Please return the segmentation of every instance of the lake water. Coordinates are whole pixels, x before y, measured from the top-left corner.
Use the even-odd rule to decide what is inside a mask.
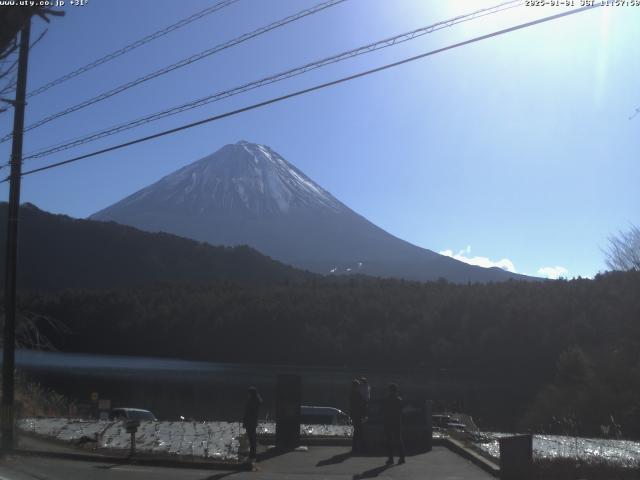
[[[375,393],[392,381],[398,382],[408,395],[427,399],[427,386],[415,375],[394,372],[388,373],[279,365],[233,364],[201,362],[171,359],[26,351],[17,351],[16,360],[17,368],[29,377],[84,403],[88,403],[93,392],[97,392],[100,398],[109,398],[114,406],[129,406],[151,409],[159,418],[176,419],[180,416],[205,420],[237,418],[241,413],[248,385],[256,385],[265,400],[265,414],[273,411],[276,378],[278,374],[300,374],[303,378],[303,404],[328,405],[346,410],[350,383],[354,376],[366,375],[370,380]]]
[[[508,427],[518,413],[517,405],[523,404],[522,389],[507,384],[489,384],[480,381],[440,378],[417,372],[381,371],[287,365],[238,364],[201,362],[160,358],[132,357],[19,350],[16,354],[17,369],[29,378],[75,399],[80,403],[90,403],[91,394],[96,391],[100,398],[111,400],[112,406],[125,406],[149,409],[160,419],[174,420],[182,416],[199,420],[233,420],[241,417],[248,385],[256,385],[264,399],[263,415],[273,417],[277,374],[297,374],[302,376],[302,403],[308,405],[333,406],[348,412],[348,397],[351,380],[356,376],[366,376],[371,384],[373,397],[382,396],[389,382],[398,382],[403,397],[420,400],[434,400],[436,405],[450,406],[456,404],[469,413],[484,427]]]

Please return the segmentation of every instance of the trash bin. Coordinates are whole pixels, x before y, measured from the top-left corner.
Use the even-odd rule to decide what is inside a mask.
[[[532,435],[526,434],[499,438],[500,458],[500,476],[501,480],[530,480],[533,478],[532,471],[533,464],[532,459]]]

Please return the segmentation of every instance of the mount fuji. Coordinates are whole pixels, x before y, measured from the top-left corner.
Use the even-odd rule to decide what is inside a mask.
[[[532,279],[497,268],[484,268],[470,265],[411,244],[388,233],[352,210],[267,146],[241,141],[223,147],[216,152],[180,169],[90,217],[94,220],[112,221],[152,232],[162,231],[217,245],[249,245],[279,261],[301,268],[324,274],[360,273],[369,275],[425,281],[443,278],[453,282],[481,282],[506,280],[510,278]]]

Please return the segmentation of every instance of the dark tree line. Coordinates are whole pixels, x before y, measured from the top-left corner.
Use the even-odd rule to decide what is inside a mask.
[[[468,378],[526,384],[538,394],[522,414],[522,427],[562,432],[572,417],[580,418],[580,431],[596,434],[613,417],[625,434],[640,436],[640,295],[640,271],[604,274],[592,279],[528,283],[512,281],[493,284],[456,285],[445,282],[420,283],[354,277],[318,279],[288,285],[280,284],[247,286],[223,283],[205,286],[163,285],[125,290],[70,290],[54,293],[22,293],[21,309],[61,320],[72,333],[49,332],[51,340],[63,351],[157,356],[228,362],[311,364],[361,366],[422,371],[428,376],[443,370]]]

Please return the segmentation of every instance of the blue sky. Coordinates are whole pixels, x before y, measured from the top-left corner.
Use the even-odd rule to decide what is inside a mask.
[[[371,76],[157,140],[24,178],[21,198],[50,211],[83,218],[189,163],[241,139],[269,145],[347,205],[391,233],[417,245],[483,265],[495,265],[533,275],[592,276],[605,268],[602,250],[609,235],[640,221],[637,180],[640,176],[640,116],[628,119],[640,105],[640,57],[637,53],[640,7],[604,7],[436,55]],[[350,0],[213,56],[25,134],[25,153],[359,46],[500,2],[403,0]],[[29,100],[27,124],[111,88],[319,2],[303,0],[243,0]],[[29,90],[214,3],[210,1],[156,1],[90,0],[85,7],[64,6],[66,17],[52,20],[45,39],[31,51]],[[559,7],[521,7],[435,32],[421,38],[141,127],[79,148],[25,163],[28,169],[226,111],[563,10]],[[0,115],[0,133],[8,132],[12,117]],[[35,20],[33,37],[45,28],[43,21]],[[9,159],[9,143],[0,144],[2,158]],[[0,198],[8,198],[7,183],[0,185]]]

